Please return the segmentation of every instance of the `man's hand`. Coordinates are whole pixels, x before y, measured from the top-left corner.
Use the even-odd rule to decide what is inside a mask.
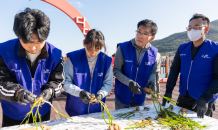
[[[20,105],[28,105],[26,104],[32,102],[38,97],[36,95],[25,89],[22,89],[18,90],[18,91],[15,98],[18,102]]]
[[[91,103],[92,104],[97,104],[98,102],[98,100],[102,100],[103,98],[102,94],[96,94],[95,98],[98,99],[96,101]]]
[[[164,95],[165,97],[172,98],[172,93],[167,93],[167,91]],[[164,98],[163,97],[162,106],[165,106],[167,101],[169,104],[169,101]]]
[[[129,87],[130,91],[134,93],[134,94],[138,94],[138,95],[142,94],[141,90],[139,89],[141,88],[139,84],[133,81],[130,81],[129,83]]]
[[[52,89],[48,88],[48,89],[43,90],[41,94],[40,93],[39,98],[41,96],[45,101],[49,101],[51,99],[52,95]],[[43,105],[45,103],[40,104]]]
[[[215,102],[210,102],[212,103],[208,103],[208,109],[206,113],[204,114],[211,117],[213,116],[213,111],[215,111]]]
[[[86,104],[88,104],[90,102],[91,98],[90,96],[92,95],[88,92],[84,90],[82,90],[79,95],[79,98]]]
[[[155,83],[151,81],[151,82],[148,83],[147,88],[150,88],[154,93],[155,91]],[[144,89],[143,92],[149,95],[151,93],[146,91]]]
[[[196,100],[192,107],[193,110],[197,105],[197,116],[200,118],[204,118],[204,114],[207,112],[208,106],[208,102],[203,98],[201,97],[197,100]]]

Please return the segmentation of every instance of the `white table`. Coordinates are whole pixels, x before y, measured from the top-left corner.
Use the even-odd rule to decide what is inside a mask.
[[[109,126],[106,124],[102,118],[102,113],[92,113],[94,114],[90,114],[72,117],[74,121],[65,118],[63,119],[54,120],[43,122],[41,123],[46,125],[52,127],[52,130],[107,130]],[[190,118],[196,121],[200,121],[201,123],[199,124],[203,125],[207,124],[212,126],[207,129],[210,130],[218,130],[218,121],[217,119],[206,116],[205,115],[204,119],[198,118],[196,112],[194,112],[189,110],[187,111],[187,115],[186,117]],[[157,114],[153,104],[149,104],[151,105],[144,105],[151,108],[150,109],[149,111],[141,111],[136,113],[134,117],[131,117],[132,120],[137,121],[145,118],[149,116],[153,119],[157,116]],[[114,123],[119,123],[122,128],[123,129],[129,126],[128,125],[128,124],[133,123],[127,119],[115,119]],[[112,111],[110,111],[111,115],[115,118],[115,115],[120,113],[124,113],[132,111],[136,109],[135,107],[131,108],[123,109]],[[19,127],[18,126],[6,127],[0,129],[1,130],[16,130],[24,128],[32,127],[32,124],[27,124]],[[157,128],[159,127],[151,128],[153,127],[149,127],[145,128],[141,128],[144,130],[151,129],[158,130],[164,129],[161,127]],[[181,107],[175,106],[172,112],[179,113]],[[166,103],[166,107],[170,106]],[[107,120],[107,117],[105,113],[105,117]],[[154,121],[154,124],[156,124],[156,121]],[[138,129],[136,130],[140,130],[142,129]]]

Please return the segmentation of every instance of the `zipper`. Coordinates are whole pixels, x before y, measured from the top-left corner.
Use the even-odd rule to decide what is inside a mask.
[[[31,63],[31,68],[34,64],[36,62],[34,61],[32,62]]]
[[[43,59],[43,86],[44,84],[44,79],[45,67],[45,59]]]
[[[90,94],[91,92],[92,80],[92,79],[91,77],[90,89]],[[89,102],[88,110],[88,114],[89,114],[90,104]],[[94,73],[94,72],[93,71],[93,73]]]
[[[90,92],[91,94],[91,90],[92,82],[91,80],[90,87]],[[90,104],[89,102],[88,110],[88,114],[89,114]]]
[[[33,77],[32,79],[32,94],[33,92]]]
[[[137,69],[135,81],[136,82],[138,71],[139,66],[138,68],[137,66]]]
[[[22,58],[20,59],[21,61],[21,77],[22,85],[23,85],[22,72]]]
[[[142,49],[141,49],[138,56],[137,61],[137,70],[136,74],[135,81],[136,82],[138,71],[138,67],[139,69],[138,65],[139,57],[142,51]],[[133,98],[134,96],[134,92],[132,96]],[[140,64],[140,63],[139,62],[139,64]]]
[[[135,81],[136,82],[138,71],[138,66],[137,69]],[[132,97],[134,97],[134,93],[133,92]]]
[[[33,82],[34,76],[32,79],[32,94],[33,92]],[[34,61],[32,62],[31,63],[31,67],[34,65],[35,61]],[[43,74],[43,83],[44,81],[44,73]],[[44,70],[42,71],[44,72]]]
[[[139,57],[142,51],[142,50],[141,48],[137,59],[137,67],[138,65],[138,61],[139,63],[140,65],[141,59],[140,62],[139,61]]]
[[[91,92],[92,81],[93,79],[94,71],[97,60],[96,58],[95,61],[96,59],[95,63],[94,68],[92,68],[93,71],[91,80],[90,87],[90,94]],[[90,104],[89,102],[88,110],[88,114],[89,114]],[[90,75],[91,77],[91,72]]]
[[[189,77],[192,65],[193,61],[192,59],[191,63],[188,76],[187,81],[187,91],[188,89],[188,85]]]
[[[138,65],[139,57],[142,51],[142,50],[141,48],[137,59],[137,69],[135,81],[136,82],[138,71],[139,66]],[[141,62],[141,61],[140,60],[140,62]],[[140,63],[139,62],[139,64],[140,64]]]

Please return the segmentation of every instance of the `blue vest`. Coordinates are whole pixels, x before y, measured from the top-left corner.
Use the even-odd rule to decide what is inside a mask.
[[[215,58],[218,53],[218,44],[210,40],[207,40],[202,46],[195,57],[193,61],[192,62],[192,57],[191,50],[192,42],[185,43],[180,45],[179,50],[181,61],[180,80],[179,91],[184,97],[186,94],[187,89],[191,97],[197,100],[206,90],[210,85],[212,82],[214,77],[213,74],[213,62]],[[209,102],[215,101],[216,97],[212,100]]]
[[[14,77],[16,77],[18,83],[23,86],[23,88],[28,90],[38,96],[40,95],[42,91],[42,87],[48,80],[51,72],[52,72],[59,62],[61,57],[61,50],[60,50],[56,48],[52,45],[50,43],[46,42],[47,47],[47,51],[49,56],[47,59],[43,59],[39,62],[34,75],[33,82],[32,81],[31,73],[24,57],[20,57],[18,54],[19,47],[20,43],[19,39],[14,39],[0,44],[0,55],[3,59],[8,68]],[[23,120],[28,112],[30,111],[30,104],[25,105],[19,105],[19,103],[14,103],[3,100],[2,99],[1,106],[2,104],[3,113],[9,117],[15,120]],[[42,117],[43,116],[50,110],[50,106],[49,105],[45,103],[42,107],[38,108],[40,113]],[[33,109],[34,113],[35,113],[36,109]],[[21,66],[22,64],[22,68],[21,70]]]
[[[67,55],[70,59],[73,65],[74,76],[73,79],[73,83],[81,89],[85,90],[92,94],[97,94],[97,93],[101,88],[106,74],[111,64],[112,59],[105,54],[101,52],[99,53],[93,73],[93,77],[91,82],[91,78],[90,71],[86,54],[85,49],[81,49],[81,50],[74,51],[67,54]],[[79,97],[71,96],[73,95],[68,94],[66,104],[66,111],[70,116],[74,116],[92,113],[97,112],[101,112],[101,105],[99,104],[86,104],[82,102]],[[101,101],[105,102],[105,98]]]
[[[137,72],[137,60],[135,47],[132,45],[131,41],[127,41],[129,42],[121,43],[119,44],[122,54],[124,58],[124,63],[122,73],[126,76],[134,81],[136,81],[143,89],[143,87],[147,87],[147,81],[154,66],[156,61],[157,51],[157,50],[155,47],[151,46],[149,50],[144,52],[143,56],[141,60]],[[129,105],[130,104],[132,100],[133,94],[129,89],[129,87],[122,83],[118,80],[116,78],[115,83],[115,96],[123,103],[127,105]],[[145,98],[146,94],[142,92],[142,94],[140,95],[134,94],[134,102],[137,104],[142,104],[145,100]]]

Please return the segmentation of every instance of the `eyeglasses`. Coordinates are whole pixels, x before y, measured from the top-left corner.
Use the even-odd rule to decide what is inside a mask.
[[[139,34],[145,37],[152,36],[152,35],[145,34],[140,32],[141,31],[136,30],[137,35],[139,35]]]
[[[191,31],[192,29],[197,30],[202,30],[203,27],[207,27],[204,25],[203,26],[199,26],[187,27],[186,29],[187,31]]]

